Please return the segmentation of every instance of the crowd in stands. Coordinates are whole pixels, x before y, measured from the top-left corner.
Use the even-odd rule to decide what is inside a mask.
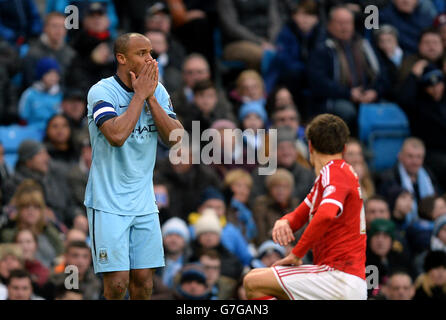
[[[446,5],[442,0],[128,0],[46,0],[0,1],[0,129],[16,125],[35,129],[39,133],[20,142],[13,164],[6,160],[4,145],[9,137],[1,134],[0,142],[0,299],[103,299],[101,275],[93,273],[90,235],[83,201],[92,155],[88,129],[86,98],[89,88],[101,79],[115,75],[116,63],[113,54],[113,40],[124,32],[140,32],[151,40],[153,57],[158,61],[160,80],[169,92],[174,109],[186,132],[233,129],[266,129],[266,140],[257,134],[244,134],[242,146],[221,142],[221,156],[231,153],[232,163],[171,162],[167,148],[159,141],[154,178],[154,188],[162,230],[166,265],[155,272],[153,299],[246,299],[242,283],[243,276],[252,268],[267,267],[288,254],[296,242],[282,248],[271,240],[271,230],[275,220],[297,207],[310,190],[316,177],[309,160],[305,126],[314,116],[326,112],[336,114],[345,120],[352,132],[343,157],[357,172],[361,186],[367,229],[367,265],[377,267],[380,280],[368,289],[369,299],[410,300],[446,299]],[[370,150],[358,135],[358,115],[361,105],[391,103],[398,105],[409,120],[410,130],[391,166],[384,170],[376,170],[370,163]],[[251,164],[245,161],[249,149],[269,151],[277,160],[277,169],[272,175],[261,175],[260,159]],[[379,29],[366,29],[364,7],[373,4],[379,9]],[[68,5],[76,5],[79,15],[79,28],[67,28]],[[79,277],[79,288],[68,288],[65,281],[71,266],[75,266]],[[269,129],[277,129],[277,150],[273,155],[268,133]],[[193,149],[182,148],[183,156],[192,160]],[[303,261],[312,264],[311,250]]]

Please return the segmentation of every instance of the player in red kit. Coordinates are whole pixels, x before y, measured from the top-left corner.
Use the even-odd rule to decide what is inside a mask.
[[[309,299],[330,300],[345,299],[363,300],[367,299],[367,287],[365,279],[366,243],[366,230],[364,209],[358,177],[350,165],[343,160],[343,153],[349,134],[349,129],[342,119],[330,114],[323,114],[314,118],[308,126],[306,132],[309,143],[310,161],[317,175],[313,188],[302,203],[293,211],[285,215],[275,223],[272,233],[273,240],[283,246],[295,240],[294,233],[308,223],[307,227],[297,244],[288,256],[278,261],[270,268],[253,269],[245,276],[244,285],[248,299],[289,299],[296,300]],[[302,259],[310,248],[313,252],[313,265],[302,265]]]

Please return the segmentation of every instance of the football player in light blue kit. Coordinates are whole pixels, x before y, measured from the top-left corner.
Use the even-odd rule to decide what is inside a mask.
[[[179,141],[169,141],[169,133],[175,129],[183,130],[181,123],[176,118],[167,91],[158,80],[158,64],[151,56],[152,45],[149,39],[143,35],[135,33],[129,33],[120,36],[115,42],[114,51],[118,67],[115,75],[100,81],[90,88],[88,95],[88,121],[93,157],[85,194],[85,202],[89,223],[94,269],[96,273],[103,273],[105,299],[123,299],[128,288],[131,299],[150,299],[152,289],[154,268],[164,266],[164,256],[157,205],[155,201],[152,178],[155,163],[158,134],[165,144],[172,146]]]

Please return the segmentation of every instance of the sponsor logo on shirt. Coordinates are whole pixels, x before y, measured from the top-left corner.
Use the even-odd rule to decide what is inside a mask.
[[[326,187],[323,194],[323,198],[325,198],[336,191],[336,190],[335,186],[331,185],[330,185]]]

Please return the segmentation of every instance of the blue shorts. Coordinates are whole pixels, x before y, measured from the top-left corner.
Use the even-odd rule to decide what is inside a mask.
[[[95,273],[119,271],[128,271],[132,269],[142,269],[163,267],[165,264],[162,237],[158,213],[136,216],[114,214],[105,212],[90,208],[87,208],[87,215],[88,219],[94,270]]]

